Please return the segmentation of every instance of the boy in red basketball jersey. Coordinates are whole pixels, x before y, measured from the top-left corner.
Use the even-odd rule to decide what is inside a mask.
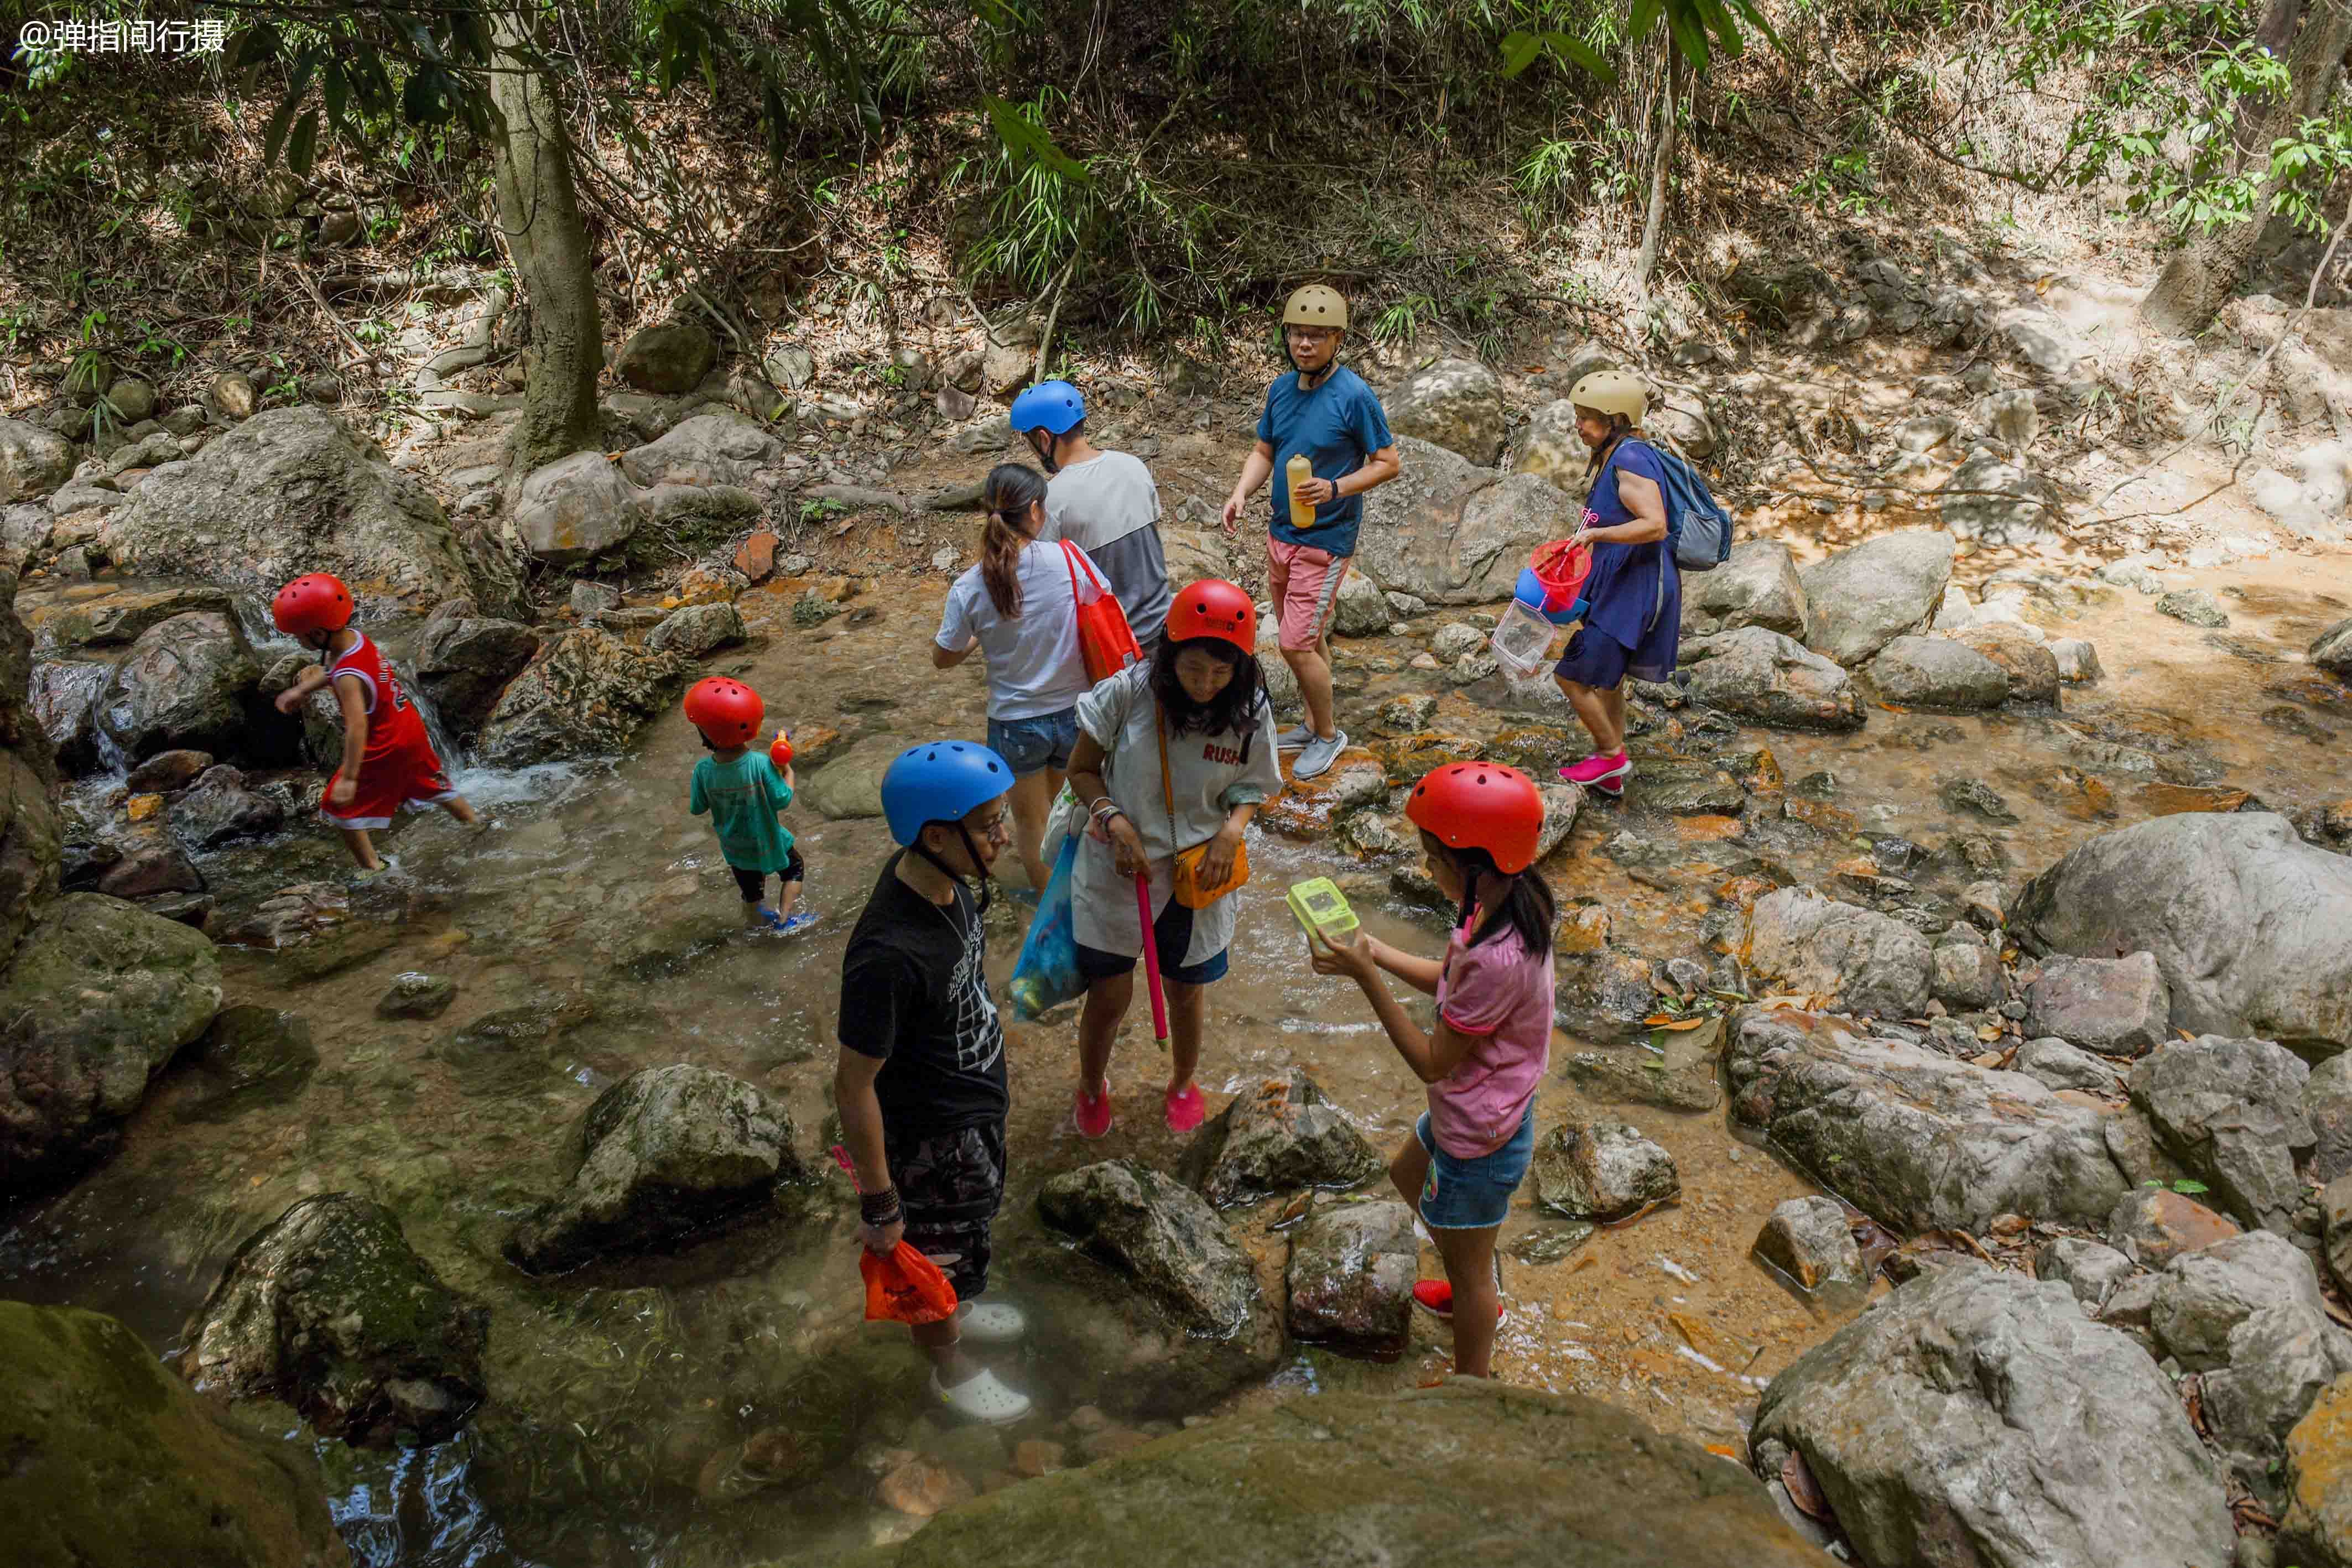
[[[322,665],[310,667],[275,701],[281,712],[295,714],[312,693],[331,684],[344,727],[343,753],[320,804],[320,814],[340,830],[364,878],[393,868],[395,862],[375,853],[369,830],[389,827],[394,808],[438,804],[462,824],[476,824],[476,812],[452,786],[414,702],[373,642],[349,626],[355,604],[343,582],[328,573],[299,577],[279,591],[271,608],[277,628],[322,653]]]

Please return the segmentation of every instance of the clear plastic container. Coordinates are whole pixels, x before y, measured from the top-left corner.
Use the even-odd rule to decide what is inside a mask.
[[[1515,598],[1502,613],[1489,644],[1497,662],[1516,679],[1526,679],[1543,668],[1558,630],[1542,614]]]

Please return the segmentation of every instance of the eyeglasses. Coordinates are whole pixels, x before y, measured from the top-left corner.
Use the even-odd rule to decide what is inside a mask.
[[[979,830],[977,836],[992,841],[1005,842],[1011,842],[1011,829],[1006,816],[1001,812]]]
[[[1334,329],[1292,326],[1286,329],[1287,337],[1294,342],[1315,345],[1336,340],[1338,334]]]

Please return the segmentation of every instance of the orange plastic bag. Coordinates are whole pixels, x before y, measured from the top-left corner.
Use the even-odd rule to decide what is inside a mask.
[[[887,1260],[866,1249],[860,1252],[860,1271],[866,1285],[866,1321],[894,1321],[912,1325],[941,1322],[952,1315],[958,1305],[957,1292],[941,1270],[916,1248],[902,1240]]]

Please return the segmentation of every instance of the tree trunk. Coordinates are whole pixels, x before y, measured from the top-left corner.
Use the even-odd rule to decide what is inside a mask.
[[[524,7],[500,7],[493,13],[494,64],[490,88],[494,125],[494,183],[499,216],[530,314],[531,355],[523,413],[509,447],[516,475],[602,443],[596,384],[603,367],[602,330],[589,242],[577,204],[572,152],[556,95],[544,73],[544,58],[533,46],[530,14]]]
[[[1664,41],[1665,63],[1661,96],[1660,122],[1655,141],[1655,153],[1645,225],[1638,259],[1637,286],[1646,297],[1661,247],[1669,170],[1676,150],[1679,127],[1678,102],[1681,76],[1680,57],[1670,38]]]
[[[2251,267],[2272,208],[2268,183],[2256,192],[2253,214],[2246,221],[2195,236],[2170,258],[2139,310],[2143,319],[2161,331],[2190,337],[2203,330],[2241,287]],[[2307,0],[2302,25],[2285,56],[2291,82],[2285,94],[2269,103],[2245,133],[2244,165],[2267,162],[2270,144],[2302,120],[2324,113],[2332,94],[2338,66],[2352,38],[2352,0]],[[2277,4],[2262,23],[2261,34],[2266,40],[2281,24]]]

